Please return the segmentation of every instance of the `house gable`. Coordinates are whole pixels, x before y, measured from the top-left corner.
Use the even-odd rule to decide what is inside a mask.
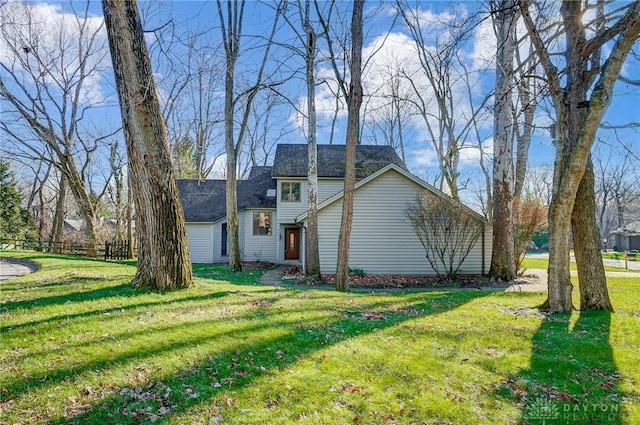
[[[426,259],[424,250],[406,216],[405,210],[410,202],[421,192],[425,190],[424,181],[411,178],[401,171],[391,167],[373,178],[360,182],[355,195],[349,259],[349,267],[362,269],[369,274],[435,274],[433,270]],[[332,273],[336,268],[340,224],[342,217],[342,196],[340,194],[323,203],[318,215],[319,243],[321,267],[325,273]],[[461,273],[480,274],[486,266],[490,258],[490,246],[485,242],[490,241],[491,230],[490,226],[485,226],[484,237],[477,241],[472,251],[463,264]],[[447,196],[435,190],[431,196]],[[485,221],[482,216],[477,215],[479,220]]]
[[[395,171],[405,178],[411,181],[433,195],[438,197],[458,207],[466,209],[479,219],[485,222],[487,221],[485,217],[458,201],[457,201],[406,170],[393,164],[390,164],[377,172],[357,182],[354,187],[356,191],[387,173],[391,171]],[[345,191],[341,191],[319,204],[318,209],[319,211],[342,199]],[[308,212],[305,212],[296,217],[296,222],[305,221],[308,217]],[[405,200],[411,202],[414,198]]]

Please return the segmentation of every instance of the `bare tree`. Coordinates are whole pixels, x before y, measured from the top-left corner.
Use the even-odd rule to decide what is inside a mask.
[[[353,215],[353,207],[355,192],[355,169],[356,147],[359,142],[359,113],[362,102],[362,88],[361,79],[362,67],[363,17],[364,0],[355,0],[353,7],[351,29],[351,44],[350,85],[348,97],[348,110],[346,144],[344,190],[341,225],[339,234],[336,279],[336,290],[345,291],[349,290],[348,271],[349,255],[351,228]]]
[[[509,280],[514,279],[516,270],[514,262],[515,254],[514,242],[513,201],[513,145],[515,136],[513,118],[513,67],[516,45],[515,35],[516,17],[516,10],[514,0],[499,0],[492,3],[494,26],[497,38],[496,75],[496,86],[494,96],[494,134],[493,157],[493,212],[492,216],[494,221],[499,224],[493,226],[493,244],[490,274],[500,279]]]
[[[113,184],[107,185],[107,189],[111,202],[115,219],[115,229],[114,236],[115,240],[124,240],[126,227],[126,206],[128,202],[126,190],[127,186],[125,182],[124,169],[126,165],[126,159],[120,149],[119,143],[117,141],[110,146],[109,164],[111,169],[111,173],[113,177]],[[133,242],[129,241],[130,245]]]
[[[6,60],[0,62],[0,96],[6,108],[0,127],[22,156],[49,162],[60,171],[85,221],[85,231],[91,254],[97,241],[96,228],[97,213],[88,183],[87,169],[102,137],[95,137],[84,133],[83,124],[87,119],[90,110],[103,102],[96,88],[107,52],[105,42],[101,36],[102,24],[90,15],[88,1],[83,10],[74,10],[75,14],[61,14],[57,21],[47,21],[35,4],[8,4],[0,8],[0,32],[7,51]]]
[[[364,125],[370,128],[370,137],[375,145],[387,145],[393,147],[404,163],[408,159],[407,151],[411,142],[412,134],[408,132],[412,125],[416,111],[409,100],[412,96],[411,90],[404,76],[404,64],[396,58],[392,58],[390,64],[382,64],[382,68],[377,71],[385,73],[384,84],[376,88],[369,94],[367,102],[364,106]]]
[[[236,67],[241,51],[241,40],[242,36],[245,1],[224,3],[218,0],[217,7],[226,61],[225,86],[225,105],[224,109],[226,168],[226,211],[230,250],[229,257],[229,268],[233,271],[238,271],[242,269],[239,246],[237,199],[237,179],[238,159],[242,149],[254,100],[259,91],[265,87],[265,69],[274,35],[278,26],[278,19],[280,15],[280,8],[277,9],[270,35],[265,45],[262,61],[253,85],[239,95],[235,94]],[[235,134],[237,117],[239,121],[237,137]],[[238,118],[237,111],[241,112]]]
[[[554,187],[549,213],[550,239],[550,258],[548,274],[548,298],[544,306],[551,312],[570,311],[573,307],[568,251],[571,226],[573,232],[580,287],[581,309],[613,310],[608,295],[595,218],[594,174],[590,159],[590,151],[603,116],[611,101],[613,87],[629,52],[640,32],[640,2],[634,2],[612,10],[607,19],[609,27],[602,26],[604,10],[596,13],[596,24],[590,34],[583,18],[588,4],[571,0],[564,0],[560,7],[565,41],[562,48],[563,74],[558,71],[550,45],[545,43],[541,35],[542,20],[534,21],[529,1],[519,0],[520,9],[532,43],[545,71],[556,114],[556,158],[554,168]],[[605,62],[601,63],[603,46],[609,43],[610,52]],[[542,8],[536,8],[535,14],[542,15]]]
[[[549,206],[551,202],[553,185],[553,166],[549,164],[533,167],[529,167],[527,170],[523,189],[524,195],[531,195],[536,198],[540,199],[543,205]]]
[[[457,66],[459,61],[458,52],[460,46],[471,34],[470,28],[476,23],[474,17],[461,14],[450,22],[429,22],[441,30],[434,35],[435,41],[430,45],[426,33],[432,34],[433,28],[424,21],[419,4],[413,8],[400,0],[396,0],[396,7],[414,43],[419,64],[419,73],[404,72],[404,76],[413,88],[414,95],[410,100],[424,122],[438,161],[439,173],[439,189],[448,191],[454,199],[459,199],[459,165],[461,152],[465,147],[465,143],[474,122],[474,114],[481,113],[482,108],[475,108],[471,116],[462,117],[458,112],[461,99],[457,97],[455,86],[460,79],[460,73]]]
[[[153,64],[158,69],[161,76],[157,85],[165,95],[161,102],[163,115],[167,123],[170,146],[174,155],[174,165],[179,166],[180,162],[176,156],[187,148],[190,152],[190,160],[194,169],[192,175],[183,175],[178,173],[180,177],[206,179],[211,172],[217,158],[224,154],[224,143],[220,140],[221,126],[224,121],[224,112],[217,93],[223,90],[223,56],[219,45],[211,46],[212,28],[204,30],[194,29],[178,33],[174,22],[169,20],[166,25],[162,25],[154,31],[156,41],[151,49]]]
[[[112,60],[122,113],[123,125],[129,161],[129,173],[135,199],[137,215],[136,228],[139,241],[138,248],[138,266],[133,283],[134,287],[147,287],[159,290],[190,287],[193,279],[184,216],[172,168],[167,135],[156,92],[151,65],[136,2],[128,0],[103,0],[103,10],[111,51]]]
[[[462,265],[480,237],[483,231],[483,220],[467,208],[451,200],[430,193],[425,191],[417,196],[413,202],[409,204],[405,212],[408,219],[425,250],[426,258],[431,267],[443,281],[454,281]]]
[[[620,146],[614,146],[600,139],[598,148],[594,150],[593,158],[596,181],[596,197],[598,209],[598,226],[602,241],[616,228],[621,228],[633,220],[629,218],[630,210],[636,201],[640,200],[640,191],[637,183],[640,179],[640,174],[631,148],[627,143]]]
[[[318,180],[317,157],[317,120],[315,100],[316,72],[315,66],[316,56],[318,50],[317,45],[318,36],[311,23],[311,17],[310,0],[306,0],[304,9],[303,28],[306,35],[305,54],[305,71],[307,86],[307,119],[308,165],[308,218],[307,241],[307,275],[312,276],[321,276],[319,245],[318,240]]]

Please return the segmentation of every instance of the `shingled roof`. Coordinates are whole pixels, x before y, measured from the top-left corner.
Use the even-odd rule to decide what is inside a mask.
[[[180,179],[177,182],[186,222],[211,222],[226,216],[226,180],[202,180]],[[238,209],[255,208],[276,208],[276,198],[267,198],[267,189],[276,189],[276,181],[271,178],[272,167],[254,167],[251,171],[248,179],[238,181]]]
[[[365,178],[390,164],[394,164],[406,170],[406,166],[391,146],[361,145],[356,145],[356,178]],[[272,173],[272,177],[307,177],[308,171],[308,157],[306,144],[279,144],[276,151]],[[344,177],[346,145],[318,145],[318,177],[330,177],[339,178]]]
[[[238,210],[252,208],[276,208],[276,201],[275,194],[272,198],[267,198],[267,189],[276,189],[277,182],[271,178],[272,170],[272,166],[265,166],[257,167],[252,168],[248,179],[239,181],[237,190],[238,194]]]
[[[186,222],[211,222],[226,214],[225,192],[226,184],[226,180],[202,180],[178,179],[177,183]]]

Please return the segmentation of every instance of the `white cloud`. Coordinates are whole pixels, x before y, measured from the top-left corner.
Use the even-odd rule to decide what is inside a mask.
[[[433,89],[420,62],[415,41],[404,31],[395,31],[390,33],[381,34],[363,47],[363,61],[366,65],[362,75],[364,99],[361,115],[364,133],[388,122],[396,111],[392,111],[390,99],[397,96],[408,101],[401,102],[400,111],[404,131],[408,135],[403,142],[409,167],[415,171],[429,174],[438,165],[437,156],[433,144],[438,142],[441,130],[439,112]],[[453,111],[456,128],[454,132],[464,147],[461,152],[460,165],[465,167],[475,165],[480,155],[474,131],[461,134],[464,126],[472,119],[473,109],[469,102],[469,89],[476,108],[486,94],[488,83],[484,71],[487,65],[486,60],[496,54],[495,49],[482,38],[487,37],[496,42],[490,22],[478,31],[474,39],[460,51],[460,58],[465,63],[466,70],[454,63],[450,67]],[[326,133],[331,126],[335,111],[336,92],[341,102],[336,130],[343,128],[346,113],[341,94],[338,90],[333,69],[325,65],[318,72],[316,81],[325,81],[316,87],[316,105],[318,113],[319,134]],[[467,11],[461,7],[459,16],[450,11],[438,15],[431,11],[418,11],[420,23],[425,29],[424,40],[430,44],[423,47],[432,51],[449,37],[445,32],[451,22],[460,19]],[[291,114],[289,120],[300,130],[301,134],[306,134],[306,122],[307,98],[299,97],[297,105],[300,111]],[[484,137],[493,130],[489,112],[485,110],[482,116],[476,118]],[[415,104],[423,101],[426,108],[420,113]],[[423,99],[417,99],[416,89]],[[372,138],[365,133],[365,140]],[[335,142],[342,143],[338,139],[334,137]]]
[[[101,86],[103,78],[102,73],[110,67],[108,45],[102,17],[89,15],[85,18],[63,10],[61,4],[9,2],[0,8],[0,24],[1,28],[0,45],[0,62],[27,84],[31,84],[36,80],[54,93],[63,93],[65,84],[70,85],[66,89],[73,93],[77,84],[83,79],[80,101],[84,105],[101,103],[106,99]],[[81,60],[84,60],[84,77],[80,74]]]
[[[432,149],[428,147],[422,149],[418,149],[411,151],[411,166],[418,168],[423,168],[438,167],[438,160],[436,152]]]

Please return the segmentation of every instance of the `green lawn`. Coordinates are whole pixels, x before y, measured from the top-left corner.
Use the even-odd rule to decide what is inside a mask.
[[[522,263],[522,268],[527,269],[548,269],[548,259],[544,258],[531,258],[525,257]],[[633,270],[628,270],[623,268],[604,265],[605,271],[628,272],[633,272]],[[575,261],[571,261],[570,266],[571,270],[577,270]]]
[[[625,253],[621,252],[614,252],[612,253],[603,253],[602,256],[603,258],[608,259],[624,260],[625,258]],[[628,261],[640,261],[640,256],[636,253],[635,255],[633,254],[628,255],[627,258]]]
[[[544,423],[640,423],[640,288],[636,278],[611,278],[611,295],[618,312],[543,316],[531,307],[544,301],[544,294],[468,291],[358,292],[345,294],[325,289],[298,289],[260,286],[258,270],[232,275],[219,266],[198,266],[195,270],[197,286],[193,289],[164,293],[134,290],[130,286],[134,265],[28,253],[6,253],[11,256],[38,261],[42,268],[34,274],[1,284],[0,423],[161,424],[471,424],[542,423],[540,405],[551,406],[560,418]],[[603,420],[594,406],[620,409],[620,415]],[[569,409],[578,421],[565,421]]]

